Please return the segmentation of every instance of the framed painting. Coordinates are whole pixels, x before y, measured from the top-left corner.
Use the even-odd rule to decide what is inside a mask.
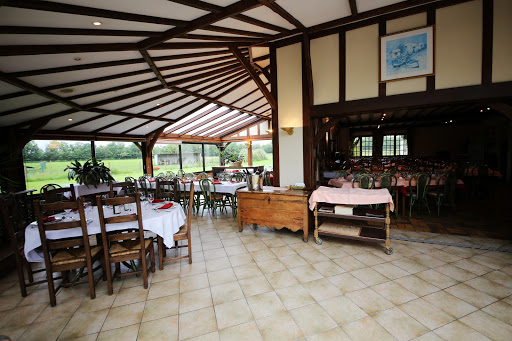
[[[434,75],[434,25],[395,33],[380,37],[380,82],[386,82],[426,76]]]

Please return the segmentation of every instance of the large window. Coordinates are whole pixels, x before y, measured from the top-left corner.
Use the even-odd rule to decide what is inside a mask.
[[[371,156],[373,155],[372,150],[373,152],[373,137],[371,136],[362,136],[360,137],[355,137],[353,141],[352,148],[352,156],[355,157],[362,157]]]
[[[408,149],[407,140],[405,135],[385,135],[383,138],[383,145],[382,156],[391,156],[408,155]]]

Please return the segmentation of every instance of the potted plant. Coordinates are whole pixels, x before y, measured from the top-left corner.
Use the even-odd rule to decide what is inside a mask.
[[[235,166],[240,167],[245,158],[244,159],[244,155],[241,152],[239,153],[227,151],[224,151],[223,154],[223,158],[227,164],[228,160],[232,166]]]
[[[77,160],[73,162],[64,169],[68,171],[68,179],[74,179],[77,183],[82,184],[87,186],[92,185],[96,188],[100,182],[107,182],[115,179],[110,175],[110,169],[104,165],[104,163],[99,160],[93,158],[86,161],[83,165]]]

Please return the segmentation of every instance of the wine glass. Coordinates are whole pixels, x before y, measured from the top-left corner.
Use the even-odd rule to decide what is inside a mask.
[[[71,217],[68,217],[68,215],[71,211],[73,209],[69,208],[68,208],[64,209],[64,211],[65,213],[63,217],[64,219],[65,220],[69,220],[67,219],[71,220]]]
[[[154,193],[149,193],[147,197],[147,199],[150,205],[151,204],[152,204],[154,200]]]

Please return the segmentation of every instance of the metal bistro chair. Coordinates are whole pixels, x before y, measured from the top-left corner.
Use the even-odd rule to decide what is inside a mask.
[[[98,260],[104,265],[102,257],[102,246],[90,246],[84,209],[82,198],[80,197],[76,202],[68,201],[64,201],[46,204],[39,201],[35,202],[35,209],[42,246],[46,270],[48,281],[48,288],[50,299],[50,303],[52,307],[56,305],[56,292],[62,287],[67,287],[85,283],[89,283],[89,291],[91,299],[95,299],[95,284],[101,279],[94,280],[93,267],[94,262]],[[65,209],[74,209],[78,210],[80,220],[52,222],[45,222],[44,217],[48,212],[64,210]],[[81,235],[76,237],[56,240],[46,239],[47,232],[75,229],[81,227]],[[87,267],[87,280],[72,282],[69,281],[69,271],[82,268]],[[55,272],[63,272],[63,281],[55,289],[53,274]]]
[[[235,180],[238,182],[241,182],[246,181],[246,173],[240,172],[236,172],[234,176],[235,176]]]
[[[215,184],[210,179],[204,179],[199,182],[200,186],[204,199],[203,207],[202,211],[201,216],[203,216],[205,207],[209,210],[211,209],[213,213],[212,213],[215,218],[216,214],[217,205],[220,204],[221,206],[221,212],[223,208],[227,212],[225,204],[224,194],[216,193]]]
[[[346,179],[348,175],[349,174],[347,170],[340,170],[335,172],[335,177],[336,179],[341,178],[342,178]]]
[[[208,174],[204,172],[201,172],[197,177],[198,180],[207,179],[208,179]]]
[[[27,261],[24,251],[25,237],[25,225],[22,220],[18,205],[14,195],[10,194],[0,198],[0,209],[3,225],[6,227],[9,238],[10,246],[15,258],[16,265],[21,294],[23,297],[27,297],[27,287],[47,282],[46,279],[34,281],[34,274],[46,271],[45,268],[33,270],[31,263]],[[25,269],[27,275],[28,283],[25,279]]]
[[[177,171],[176,176],[181,179],[183,179],[185,175],[185,171],[184,173],[183,169],[181,169]]]
[[[175,172],[169,171],[167,171],[166,174],[166,178],[168,179],[172,179],[176,177],[177,176],[173,173]]]
[[[382,175],[380,179],[381,183],[381,188],[387,188],[392,197],[393,203],[395,208],[394,213],[395,211],[395,217],[397,217],[398,207],[398,203],[394,200],[397,188],[396,190],[397,182],[398,180],[396,176],[386,173]]]
[[[140,176],[138,180],[140,190],[145,193],[143,194],[147,197],[150,191],[151,184],[149,180],[146,176]]]
[[[359,182],[360,186],[360,188],[365,189],[373,189],[375,186],[375,180],[372,174],[361,174],[358,179],[357,181]],[[356,180],[354,180],[353,185],[353,189],[355,186]]]
[[[450,207],[455,208],[455,192],[457,180],[457,176],[456,173],[451,172],[446,175],[440,176],[437,180],[436,187],[436,191],[430,191],[426,194],[433,199],[436,204],[438,212],[438,217],[440,214],[440,208],[443,202],[447,202]],[[441,188],[440,183],[442,179],[445,179],[445,184],[443,189]]]
[[[72,183],[69,188],[66,187],[64,188],[59,185],[55,184],[47,184],[41,188],[41,192],[42,196],[46,203],[51,203],[61,201],[76,201],[75,189]],[[64,195],[70,191],[70,197],[68,198]]]
[[[428,189],[430,184],[431,178],[429,174],[425,172],[416,174],[416,189],[413,189],[411,184],[414,177],[409,180],[409,193],[406,194],[407,197],[409,197],[409,218],[412,212],[412,208],[417,201],[421,212],[422,203],[426,206],[430,216],[431,214],[430,209],[428,204],[427,195]]]
[[[166,174],[162,172],[158,174],[158,176],[157,174],[155,178],[163,179],[166,178]]]

